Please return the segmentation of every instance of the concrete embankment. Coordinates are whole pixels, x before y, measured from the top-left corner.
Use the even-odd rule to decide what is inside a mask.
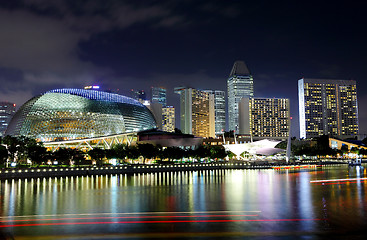
[[[77,176],[114,174],[125,174],[142,173],[159,172],[182,171],[214,170],[217,169],[268,169],[272,166],[264,165],[250,166],[245,163],[217,163],[213,164],[192,164],[150,165],[123,165],[111,167],[71,167],[63,168],[59,167],[41,168],[12,169],[4,169],[0,170],[0,179],[19,178],[51,177]]]
[[[197,164],[164,164],[142,165],[126,165],[102,167],[53,167],[47,168],[43,167],[39,168],[9,169],[0,169],[0,179],[25,178],[50,177],[82,176],[93,175],[118,174],[127,174],[142,173],[161,172],[184,171],[215,170],[218,169],[273,169],[277,170],[288,169],[316,168],[320,164],[324,165],[337,164],[344,164],[341,162],[320,162],[315,161],[311,162],[308,162],[304,164],[291,165],[287,164],[279,165],[270,164],[257,165],[245,163],[219,163]]]

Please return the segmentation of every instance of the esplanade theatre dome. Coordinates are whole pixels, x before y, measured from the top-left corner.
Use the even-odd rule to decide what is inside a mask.
[[[7,129],[6,135],[31,137],[44,142],[62,141],[95,138],[101,137],[128,133],[132,133],[156,128],[156,123],[152,114],[149,109],[139,102],[131,98],[116,94],[93,90],[75,89],[56,89],[44,93],[31,99],[23,105],[21,107],[14,116]]]

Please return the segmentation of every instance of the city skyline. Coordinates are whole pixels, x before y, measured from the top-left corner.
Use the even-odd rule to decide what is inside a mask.
[[[86,1],[75,3],[64,1],[25,1],[18,0],[0,3],[0,28],[3,34],[0,43],[0,78],[2,85],[0,92],[0,101],[7,101],[16,103],[18,107],[32,97],[51,89],[67,87],[79,88],[86,85],[99,84],[105,89],[119,90],[120,94],[127,95],[131,89],[143,89],[148,93],[151,86],[161,86],[167,88],[167,102],[171,105],[178,106],[179,99],[173,92],[173,87],[185,85],[200,89],[226,90],[226,80],[234,61],[241,60],[246,62],[254,78],[254,92],[257,97],[274,97],[290,99],[292,122],[292,135],[299,136],[298,121],[298,111],[297,80],[303,77],[312,78],[356,80],[358,93],[360,133],[367,133],[367,106],[361,105],[367,98],[367,89],[365,65],[367,48],[364,43],[367,38],[360,33],[363,28],[365,3],[348,3],[344,1],[335,1],[331,4],[311,1],[302,3],[288,2],[276,3],[264,1],[253,3],[233,1],[187,1],[178,3],[170,1],[111,1],[107,3],[100,1]]]

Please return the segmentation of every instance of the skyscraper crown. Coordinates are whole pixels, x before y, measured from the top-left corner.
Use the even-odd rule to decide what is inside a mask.
[[[243,61],[236,61],[234,64],[230,74],[229,77],[236,75],[240,75],[238,76],[245,75],[251,75],[249,70],[246,65]]]

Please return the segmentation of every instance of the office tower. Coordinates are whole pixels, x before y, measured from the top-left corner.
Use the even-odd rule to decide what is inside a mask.
[[[166,89],[161,87],[152,87],[151,90],[152,97],[151,100],[152,103],[158,102],[159,103],[164,107],[167,105],[166,96]]]
[[[290,122],[290,110],[289,99],[281,98],[243,98],[239,105],[239,133],[242,134],[248,135],[256,139],[266,138],[281,139],[285,140],[289,136]]]
[[[243,97],[249,98],[253,97],[254,93],[253,88],[253,78],[248,69],[246,65],[243,61],[236,61],[229,76],[227,80],[228,102],[228,112],[229,130],[237,130],[238,124],[238,105],[240,102]]]
[[[174,132],[175,130],[175,108],[172,106],[167,106],[162,108],[162,130],[168,132]]]
[[[146,94],[144,90],[137,90],[131,89],[131,92],[132,98],[142,103],[146,101],[147,100],[146,98]]]
[[[225,131],[226,126],[226,122],[225,103],[225,92],[220,90],[203,90],[206,92],[210,93],[214,95],[214,99],[215,117],[215,134],[220,134]]]
[[[14,103],[4,102],[0,102],[0,136],[4,136],[4,135],[9,123],[14,115],[16,106]]]
[[[183,133],[191,134],[202,137],[215,137],[215,127],[214,104],[214,98],[213,94],[202,91],[196,89],[184,87],[177,87],[174,92],[180,94],[180,117],[181,129]]]
[[[352,137],[358,134],[359,129],[358,122],[358,113],[357,96],[356,81],[352,80],[334,80],[301,78],[298,82],[299,104],[300,138],[310,138],[325,135],[336,136],[342,138]]]

